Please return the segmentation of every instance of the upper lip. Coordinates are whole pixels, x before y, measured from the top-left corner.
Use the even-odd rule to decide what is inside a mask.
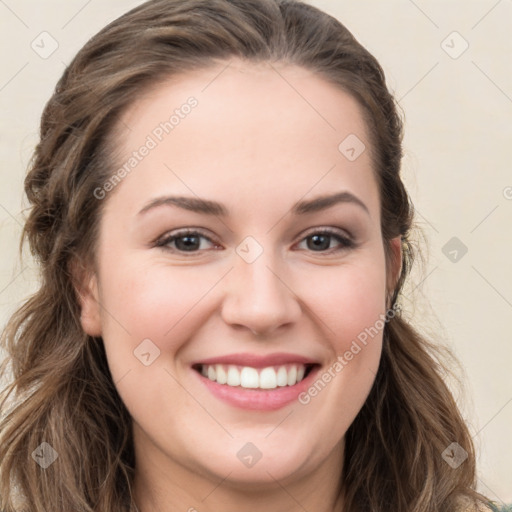
[[[261,355],[246,353],[236,353],[232,354],[224,355],[197,361],[192,365],[208,365],[221,364],[245,366],[256,368],[263,368],[272,366],[276,366],[288,364],[319,364],[319,362],[304,356],[288,353],[276,353],[265,355]]]

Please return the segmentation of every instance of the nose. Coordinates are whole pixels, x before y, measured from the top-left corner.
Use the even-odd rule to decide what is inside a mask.
[[[224,321],[233,328],[240,330],[245,329],[258,336],[268,336],[281,327],[294,324],[300,317],[302,310],[298,298],[288,283],[282,265],[276,265],[276,261],[264,251],[262,255],[252,263],[248,263],[241,258],[236,257],[235,268],[229,273],[221,314]]]

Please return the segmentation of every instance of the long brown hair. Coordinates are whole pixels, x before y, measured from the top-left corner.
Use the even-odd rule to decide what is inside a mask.
[[[390,239],[402,235],[402,271],[389,305],[396,303],[415,256],[411,239],[414,211],[400,177],[402,153],[402,123],[395,100],[387,88],[382,67],[340,22],[311,6],[291,0],[150,0],[105,27],[84,46],[64,72],[42,115],[40,138],[25,183],[25,191],[32,206],[22,233],[41,269],[41,287],[11,318],[1,338],[7,353],[0,375],[11,380],[2,392],[0,432],[0,508],[5,512],[89,511],[127,512],[133,505],[131,486],[135,466],[130,417],[109,374],[102,339],[86,335],[81,326],[76,271],[93,265],[99,220],[106,201],[96,199],[94,193],[114,172],[115,127],[120,115],[145,89],[175,74],[202,68],[237,57],[250,61],[285,62],[311,70],[353,96],[362,107],[370,134],[374,170],[380,189],[382,234],[389,268],[391,263]],[[371,393],[347,433],[343,478],[346,512],[452,512],[465,497],[477,505],[486,499],[475,491],[475,456],[470,433],[443,378],[448,369],[435,354],[437,349],[398,313],[385,325],[381,363]],[[468,458],[455,470],[443,459],[442,452],[454,441],[468,453]],[[59,459],[45,469],[34,462],[42,442],[48,443]]]

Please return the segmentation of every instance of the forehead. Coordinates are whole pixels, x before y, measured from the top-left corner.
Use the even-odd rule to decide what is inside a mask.
[[[126,164],[140,148],[148,147],[143,158],[139,158],[119,188],[141,196],[154,195],[159,187],[170,187],[175,192],[209,196],[213,193],[229,202],[234,200],[232,192],[235,186],[242,206],[251,196],[265,194],[276,200],[284,195],[294,196],[295,200],[308,193],[322,193],[347,186],[365,195],[368,201],[378,201],[370,154],[369,140],[360,105],[352,96],[308,70],[297,66],[273,63],[255,63],[234,60],[175,76],[152,87],[128,108],[122,117],[116,137],[118,165]]]
[[[288,123],[300,117],[310,137],[321,135],[336,142],[339,137],[349,130],[356,132],[363,139],[367,138],[362,108],[354,98],[340,87],[309,70],[298,66],[284,63],[253,62],[234,59],[226,62],[222,61],[207,67],[179,74],[160,81],[145,89],[126,111],[118,128],[126,127],[129,131],[133,126],[151,132],[155,121],[165,122],[191,97],[196,98],[200,108],[194,110],[194,119],[208,121],[219,128],[243,125],[246,130],[257,128],[258,138],[276,131]],[[296,126],[293,135],[299,135],[300,126]],[[288,133],[292,134],[292,126],[286,126]],[[172,135],[171,139],[178,133],[177,129]],[[126,142],[132,142],[129,136]]]

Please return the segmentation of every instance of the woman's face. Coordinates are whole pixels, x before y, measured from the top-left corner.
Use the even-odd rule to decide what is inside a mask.
[[[83,299],[82,325],[89,334],[103,337],[112,378],[133,419],[137,466],[155,474],[189,474],[237,485],[289,482],[317,474],[340,475],[345,434],[367,397],[379,367],[387,280],[383,242],[381,235],[379,195],[370,160],[368,136],[359,106],[350,96],[300,67],[235,62],[183,75],[153,89],[123,115],[117,137],[120,158],[116,176],[90,199],[105,202],[98,243],[96,272]]]

